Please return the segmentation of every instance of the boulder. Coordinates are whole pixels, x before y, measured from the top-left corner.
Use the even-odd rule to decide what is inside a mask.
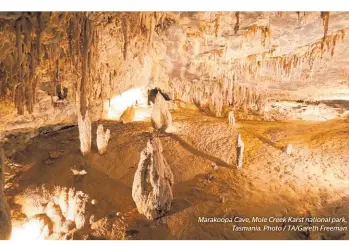
[[[163,149],[159,138],[152,138],[147,143],[146,148],[141,152],[140,159],[134,178],[132,190],[132,195],[133,199],[136,204],[139,213],[145,215],[147,218],[152,220],[164,216],[170,209],[173,198],[172,189],[174,182],[173,174],[167,162],[162,153]]]

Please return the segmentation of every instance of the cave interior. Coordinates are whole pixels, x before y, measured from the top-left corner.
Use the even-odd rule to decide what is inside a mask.
[[[281,223],[248,221],[242,218],[265,217],[314,217],[312,225],[321,224],[316,218],[347,218],[334,221],[331,225],[346,226],[349,212],[349,24],[349,12],[241,12],[0,12],[0,216],[0,239],[22,240],[41,239],[342,239],[349,239],[347,231],[276,231],[270,230],[247,232],[243,230],[245,225],[279,227],[308,224],[303,221]],[[230,223],[200,223],[200,217],[233,218]]]

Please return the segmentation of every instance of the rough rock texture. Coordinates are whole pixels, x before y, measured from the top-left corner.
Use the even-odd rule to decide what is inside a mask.
[[[172,125],[172,116],[168,108],[167,102],[164,98],[161,93],[157,93],[151,116],[151,120],[153,127],[157,130],[164,131],[169,127]]]
[[[0,145],[0,240],[6,240],[10,239],[12,230],[11,213],[11,211],[6,199],[6,197],[4,193],[4,169],[5,161],[3,148]]]
[[[229,112],[228,117],[228,123],[232,125],[235,125],[235,120],[234,111],[230,111],[232,112]]]
[[[108,128],[104,133],[103,125],[101,124],[99,124],[97,128],[97,146],[99,154],[101,154],[101,155],[105,153],[107,149],[108,144],[110,137],[110,131]]]
[[[92,135],[91,128],[91,120],[89,117],[88,110],[84,118],[78,111],[78,121],[79,133],[80,145],[80,149],[83,155],[85,155],[91,152],[91,146],[92,138],[91,133]]]
[[[127,107],[125,111],[124,111],[120,117],[120,121],[124,124],[129,123],[133,121],[135,116],[135,109],[133,105],[128,107]]]
[[[163,149],[159,138],[151,138],[148,142],[146,148],[141,152],[140,159],[134,178],[132,189],[132,197],[137,206],[138,212],[144,215],[149,219],[155,219],[165,215],[170,209],[173,198],[172,189],[174,182],[173,174],[167,162],[162,153]]]
[[[244,148],[244,144],[241,137],[241,136],[240,132],[237,136],[236,143],[236,159],[237,157],[236,162],[237,168],[242,168],[243,164],[243,158]]]

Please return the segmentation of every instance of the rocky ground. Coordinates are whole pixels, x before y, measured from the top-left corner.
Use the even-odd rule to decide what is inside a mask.
[[[105,129],[110,129],[111,137],[106,154],[98,155],[96,144],[96,134],[97,124],[93,125],[93,140],[92,153],[83,158],[79,150],[78,127],[73,126],[38,135],[22,145],[5,144],[4,148],[7,154],[7,182],[5,189],[12,212],[15,232],[34,211],[40,214],[45,213],[49,202],[56,199],[63,212],[59,220],[76,220],[72,225],[58,227],[57,221],[53,221],[53,233],[43,238],[104,239],[349,239],[348,232],[259,232],[233,231],[233,225],[247,225],[247,223],[198,223],[198,217],[232,217],[251,218],[255,216],[270,216],[345,217],[349,220],[349,151],[349,120],[345,118],[319,122],[309,121],[289,121],[277,122],[255,121],[239,121],[235,127],[228,125],[226,118],[216,118],[190,109],[178,109],[173,114],[174,128],[171,133],[160,134],[165,156],[174,174],[173,202],[171,212],[160,220],[150,221],[138,213],[131,195],[133,178],[139,159],[140,154],[153,130],[149,120],[135,122],[125,125],[115,121],[101,121]],[[244,163],[242,169],[235,169],[235,138],[239,131],[245,144]],[[288,144],[293,146],[292,154],[286,154],[285,149]],[[271,225],[286,226],[282,223],[269,223]],[[248,225],[263,225],[268,223],[252,223]],[[347,223],[334,223],[334,224],[347,226]],[[85,219],[84,227],[78,226]],[[36,198],[36,203],[28,203]]]

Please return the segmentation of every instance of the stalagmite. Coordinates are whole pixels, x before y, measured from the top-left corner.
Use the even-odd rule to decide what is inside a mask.
[[[161,93],[157,93],[157,94],[153,108],[151,117],[151,121],[153,126],[156,130],[164,131],[172,125],[172,116],[168,108],[167,102],[165,100]]]
[[[133,105],[126,108],[126,109],[120,117],[120,121],[124,124],[129,123],[133,121],[135,116],[135,110],[133,106]]]
[[[99,124],[97,128],[97,146],[99,154],[102,155],[106,152],[109,139],[110,139],[110,131],[108,128],[105,133],[104,130],[104,129],[102,124]]]
[[[162,153],[163,149],[159,138],[152,137],[147,143],[146,148],[141,153],[140,160],[134,178],[132,190],[132,197],[137,206],[138,212],[144,215],[149,219],[155,219],[165,215],[170,209],[173,198],[172,189],[174,182],[173,174],[167,162]]]
[[[89,117],[88,111],[87,110],[84,119],[83,117],[80,113],[80,111],[78,111],[78,123],[79,133],[80,145],[80,149],[83,155],[85,155],[91,152],[91,140],[92,142],[91,135],[91,121]]]
[[[242,168],[243,164],[243,156],[244,148],[244,144],[241,138],[241,134],[239,132],[237,136],[236,147],[237,168]]]
[[[285,151],[286,149],[286,154],[291,155],[293,150],[293,148],[292,144],[287,144],[286,148]]]
[[[11,236],[12,230],[11,215],[11,211],[6,199],[6,197],[4,193],[4,169],[5,161],[3,149],[0,145],[0,240],[9,240]]]
[[[230,111],[228,117],[228,123],[232,125],[235,125],[235,120],[234,111]]]

